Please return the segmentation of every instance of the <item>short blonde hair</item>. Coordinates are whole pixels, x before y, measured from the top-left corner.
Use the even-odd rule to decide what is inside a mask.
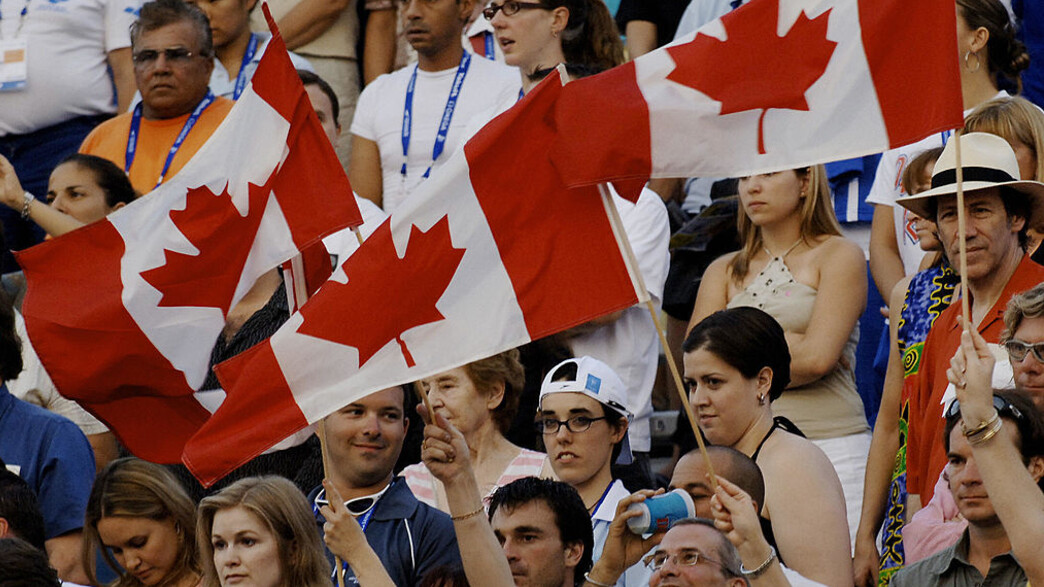
[[[330,570],[315,518],[306,498],[292,482],[276,475],[241,479],[214,495],[204,498],[199,505],[196,528],[205,587],[220,587],[211,539],[215,514],[222,510],[242,507],[254,514],[273,533],[277,540],[284,585],[295,587],[330,587]]]
[[[965,120],[964,132],[984,132],[999,136],[1010,142],[1021,142],[1033,151],[1037,163],[1034,177],[1028,179],[1039,181],[1044,180],[1044,112],[1034,104],[1020,96],[996,98],[986,102],[977,107]]]

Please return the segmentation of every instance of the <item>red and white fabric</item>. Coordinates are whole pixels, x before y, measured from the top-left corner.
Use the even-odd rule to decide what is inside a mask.
[[[101,221],[21,252],[18,257],[28,283],[23,309],[30,340],[59,390],[106,423],[133,454],[155,462],[178,463],[186,440],[197,431],[210,414],[192,395],[206,377],[212,347],[224,327],[226,314],[260,277],[333,231],[362,222],[351,189],[287,55],[282,39],[275,35],[250,85],[214,134],[185,167],[156,190]]]
[[[488,356],[637,303],[640,297],[597,188],[566,189],[553,171],[546,150],[554,136],[552,109],[563,87],[555,74],[475,136],[365,241],[308,303],[266,342],[218,366],[218,375],[229,395],[224,404],[186,447],[184,462],[202,483],[208,484],[291,433],[372,392],[428,376]]]
[[[568,84],[556,114],[560,134],[552,152],[556,167],[571,186],[625,178],[710,176],[731,177],[856,157],[911,143],[933,132],[959,127],[962,123],[954,6],[951,0],[754,0],[674,43],[607,72]],[[910,92],[912,79],[919,88],[931,88],[931,92]]]

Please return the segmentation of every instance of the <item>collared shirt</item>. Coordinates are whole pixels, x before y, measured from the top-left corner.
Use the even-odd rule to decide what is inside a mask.
[[[932,327],[926,340],[918,374],[912,384],[909,409],[909,427],[907,443],[907,485],[909,493],[920,495],[921,503],[929,503],[933,494],[933,486],[947,463],[942,437],[945,427],[942,400],[947,385],[946,370],[960,342],[961,330],[960,320],[961,306],[955,298],[952,305],[941,314]],[[1028,290],[1044,280],[1044,267],[1034,263],[1027,254],[1016,268],[994,306],[984,316],[978,327],[978,331],[988,343],[997,343],[1004,328],[1003,315],[1007,304],[1013,295]]]
[[[428,572],[437,567],[460,565],[460,557],[453,524],[448,515],[417,500],[410,491],[404,479],[397,477],[374,507],[372,516],[365,530],[367,541],[378,557],[394,583],[399,587],[415,586]],[[359,583],[349,567],[345,575],[346,585],[355,585]],[[325,518],[317,514],[316,519],[319,530],[322,536]],[[333,554],[324,546],[325,553],[333,569]],[[310,492],[309,501],[313,501],[322,487]]]
[[[892,577],[891,587],[927,587],[931,586],[950,587],[1023,587],[1027,585],[1027,577],[1010,551],[993,558],[986,576],[982,576],[978,569],[968,561],[969,535],[967,529],[956,544],[928,558],[906,567]]]
[[[596,510],[592,514],[593,542],[592,563],[600,559],[609,530],[609,526],[614,518],[618,502],[630,495],[630,494],[621,480],[616,479],[611,484]],[[652,572],[643,562],[639,562],[625,570],[616,583],[614,587],[644,587],[648,585]]]

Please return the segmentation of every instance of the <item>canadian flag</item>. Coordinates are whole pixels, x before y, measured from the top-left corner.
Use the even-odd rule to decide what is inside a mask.
[[[570,186],[637,177],[733,177],[856,157],[911,143],[935,132],[963,125],[953,0],[755,0],[705,26],[691,36],[605,73],[568,84],[556,112],[560,134],[553,148],[554,164]]]
[[[218,366],[217,373],[228,394],[225,402],[185,448],[184,463],[206,486],[290,434],[375,391],[428,376],[499,352],[639,302],[636,278],[621,254],[621,244],[609,220],[607,202],[595,187],[566,189],[551,167],[547,151],[555,133],[551,111],[563,88],[556,72],[510,110],[492,121],[369,237],[320,290],[271,339]]]
[[[212,347],[223,329],[227,313],[261,276],[333,231],[362,222],[346,176],[323,131],[279,36],[276,32],[250,85],[209,140],[178,174],[141,199],[96,223],[18,253],[18,260],[25,271],[28,287],[22,308],[30,339],[60,393],[75,400],[108,425],[133,454],[160,463],[179,463],[185,443],[211,415],[193,396],[206,377]]]

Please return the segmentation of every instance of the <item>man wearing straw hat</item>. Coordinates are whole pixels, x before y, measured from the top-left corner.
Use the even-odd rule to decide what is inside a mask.
[[[964,237],[968,261],[962,275],[969,304],[969,324],[995,347],[1003,329],[1003,312],[1010,298],[1044,280],[1044,268],[1031,261],[1025,250],[1027,226],[1039,226],[1044,217],[1044,184],[1033,181],[1019,181],[1019,167],[1013,150],[1004,138],[984,133],[969,133],[950,140],[935,166],[930,190],[897,200],[898,204],[923,217],[937,220],[940,241],[951,263],[958,266],[961,241],[960,218],[965,220]],[[913,512],[932,498],[935,484],[947,462],[941,439],[945,423],[943,414],[947,384],[946,369],[959,344],[963,324],[961,304],[954,303],[938,317],[926,340],[918,374],[904,391],[910,398],[907,465],[908,475],[907,483]],[[964,207],[960,211],[957,201],[957,168],[958,146],[960,151]]]

